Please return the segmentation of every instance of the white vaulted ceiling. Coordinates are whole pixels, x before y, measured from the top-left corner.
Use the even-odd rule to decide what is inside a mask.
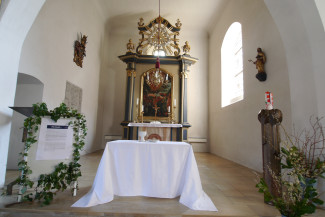
[[[183,24],[183,27],[187,26],[186,29],[193,30],[204,31],[208,32],[215,23],[221,10],[225,7],[226,1],[224,0],[160,0],[161,10],[161,16],[170,21],[174,25],[178,17]],[[146,24],[152,19],[158,16],[159,10],[159,0],[95,0],[94,2],[96,5],[103,18],[109,23],[110,27],[126,27],[137,26],[137,23],[140,17],[144,17],[144,23]]]

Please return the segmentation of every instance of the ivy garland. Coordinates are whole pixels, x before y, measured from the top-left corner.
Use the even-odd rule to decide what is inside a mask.
[[[58,107],[53,110],[48,111],[47,105],[44,103],[39,103],[37,104],[33,104],[33,115],[25,119],[24,126],[27,130],[27,136],[25,143],[24,151],[19,154],[24,158],[18,164],[19,169],[21,172],[21,176],[17,180],[18,184],[22,186],[21,193],[23,196],[23,200],[33,201],[34,200],[42,201],[42,204],[49,205],[57,191],[63,191],[70,185],[77,181],[81,175],[80,166],[81,166],[78,162],[80,158],[80,150],[82,150],[87,132],[85,116],[77,112],[77,110],[73,110],[69,108],[63,103]],[[73,146],[74,148],[72,161],[68,164],[60,163],[56,166],[54,171],[50,174],[44,174],[40,175],[35,191],[35,194],[33,198],[33,193],[26,194],[27,188],[33,188],[34,182],[29,179],[29,176],[32,172],[26,160],[31,145],[37,142],[35,134],[38,130],[41,123],[41,119],[46,116],[50,116],[52,120],[56,121],[61,118],[76,118],[68,124],[73,127],[73,133],[74,141]]]

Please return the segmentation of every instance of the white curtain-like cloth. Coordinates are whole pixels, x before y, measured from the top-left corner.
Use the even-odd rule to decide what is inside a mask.
[[[156,143],[148,142],[140,142],[132,140],[120,140],[118,141],[108,142],[99,165],[95,179],[92,187],[88,193],[71,206],[74,207],[88,207],[113,201],[114,195],[123,196],[144,196],[162,198],[173,198],[180,196],[179,202],[194,210],[218,211],[207,194],[203,191],[197,165],[191,145],[184,142],[167,142],[161,141]]]

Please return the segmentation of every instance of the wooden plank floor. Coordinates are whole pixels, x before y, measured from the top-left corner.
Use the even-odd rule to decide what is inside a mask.
[[[256,181],[256,177],[252,170],[225,159],[206,153],[195,153],[195,155],[198,165],[204,191],[208,194],[218,209],[218,212],[198,211],[191,210],[178,202],[179,198],[170,199],[166,199],[143,197],[120,197],[116,196],[112,202],[87,208],[72,208],[71,205],[89,191],[93,182],[102,153],[102,151],[98,151],[93,153],[86,155],[81,158],[82,170],[83,175],[80,179],[79,184],[80,189],[76,197],[71,197],[71,191],[59,192],[50,206],[42,206],[38,203],[29,203],[11,204],[16,199],[13,197],[2,197],[0,200],[0,216],[36,217],[59,216],[67,216],[71,217],[78,216],[153,216],[219,216],[280,216],[280,213],[273,207],[263,203],[263,195],[257,192],[255,187]],[[6,183],[16,178],[17,171],[8,171],[6,179]],[[318,209],[316,213],[308,216],[325,216],[325,210]]]

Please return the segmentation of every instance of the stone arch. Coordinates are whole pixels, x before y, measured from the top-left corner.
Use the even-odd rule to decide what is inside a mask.
[[[14,103],[13,107],[33,107],[31,105],[42,101],[44,84],[39,80],[33,76],[22,73],[18,73],[18,76],[16,90]],[[11,130],[9,144],[8,156],[7,165],[7,169],[18,169],[18,163],[21,159],[19,153],[23,151],[24,143],[22,142],[23,132],[24,134],[23,127],[24,121],[26,116],[18,112],[14,111],[11,120]]]
[[[32,1],[18,0],[9,0],[1,7],[0,16],[1,21],[0,24],[0,64],[1,68],[0,73],[0,77],[6,79],[0,79],[0,133],[1,137],[0,142],[0,187],[4,186],[8,153],[10,134],[12,114],[12,110],[8,106],[14,105],[14,100],[19,63],[22,46],[28,32],[34,21],[45,1],[46,0],[36,0]]]

